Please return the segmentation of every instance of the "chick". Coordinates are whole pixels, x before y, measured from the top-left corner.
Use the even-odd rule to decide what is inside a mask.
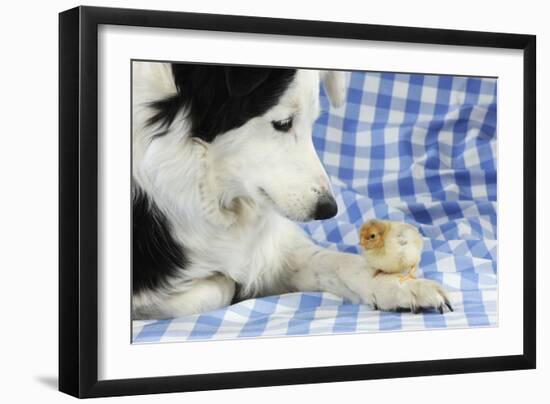
[[[408,272],[400,277],[400,282],[415,278],[414,274],[421,257],[423,242],[422,238],[417,229],[410,225],[405,223],[383,220],[370,220],[362,225],[359,232],[360,245],[364,248],[364,255],[371,267],[378,269],[375,275],[381,272],[388,273],[402,273],[406,271]]]

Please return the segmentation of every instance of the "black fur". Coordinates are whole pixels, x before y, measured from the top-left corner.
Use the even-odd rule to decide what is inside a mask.
[[[143,192],[136,190],[133,197],[133,231],[132,240],[133,244],[132,259],[133,274],[132,283],[132,289],[134,294],[147,289],[154,289],[160,286],[169,278],[175,274],[178,268],[183,268],[187,263],[183,247],[175,241],[171,234],[170,224],[165,216],[151,200]]]
[[[283,93],[292,81],[296,73],[296,69],[263,68],[185,64],[172,64],[172,70],[177,90],[176,96],[153,102],[150,106],[157,112],[149,119],[149,124],[158,124],[163,127],[170,126],[181,109],[185,108],[190,124],[191,135],[210,143],[217,136],[242,125],[252,118],[261,115],[276,104]]]

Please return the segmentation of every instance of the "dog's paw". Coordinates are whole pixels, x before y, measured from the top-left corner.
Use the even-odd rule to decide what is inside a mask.
[[[427,279],[415,279],[400,283],[395,276],[385,276],[379,284],[374,293],[374,305],[376,309],[387,311],[410,311],[414,313],[418,313],[424,310],[437,310],[443,314],[446,310],[453,311],[453,307],[448,295],[438,283]]]

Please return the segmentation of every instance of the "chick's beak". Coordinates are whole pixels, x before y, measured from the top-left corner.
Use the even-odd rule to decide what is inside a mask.
[[[361,228],[359,235],[359,245],[365,249],[368,249],[367,246],[368,233],[367,228]]]
[[[359,233],[359,245],[365,248],[366,242],[365,228],[363,227],[361,227]]]

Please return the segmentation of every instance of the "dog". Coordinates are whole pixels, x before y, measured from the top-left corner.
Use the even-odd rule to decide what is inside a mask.
[[[451,309],[448,296],[438,283],[423,278],[400,283],[397,275],[376,275],[362,256],[324,249],[314,244],[295,222],[329,219],[337,214],[337,207],[328,177],[315,151],[312,140],[312,128],[320,110],[319,90],[322,83],[332,106],[340,106],[345,102],[346,77],[344,72],[314,70],[148,62],[133,61],[132,70],[132,189],[133,211],[132,258],[132,315],[134,319],[162,319],[216,310],[241,299],[300,291],[323,291],[381,310]]]

